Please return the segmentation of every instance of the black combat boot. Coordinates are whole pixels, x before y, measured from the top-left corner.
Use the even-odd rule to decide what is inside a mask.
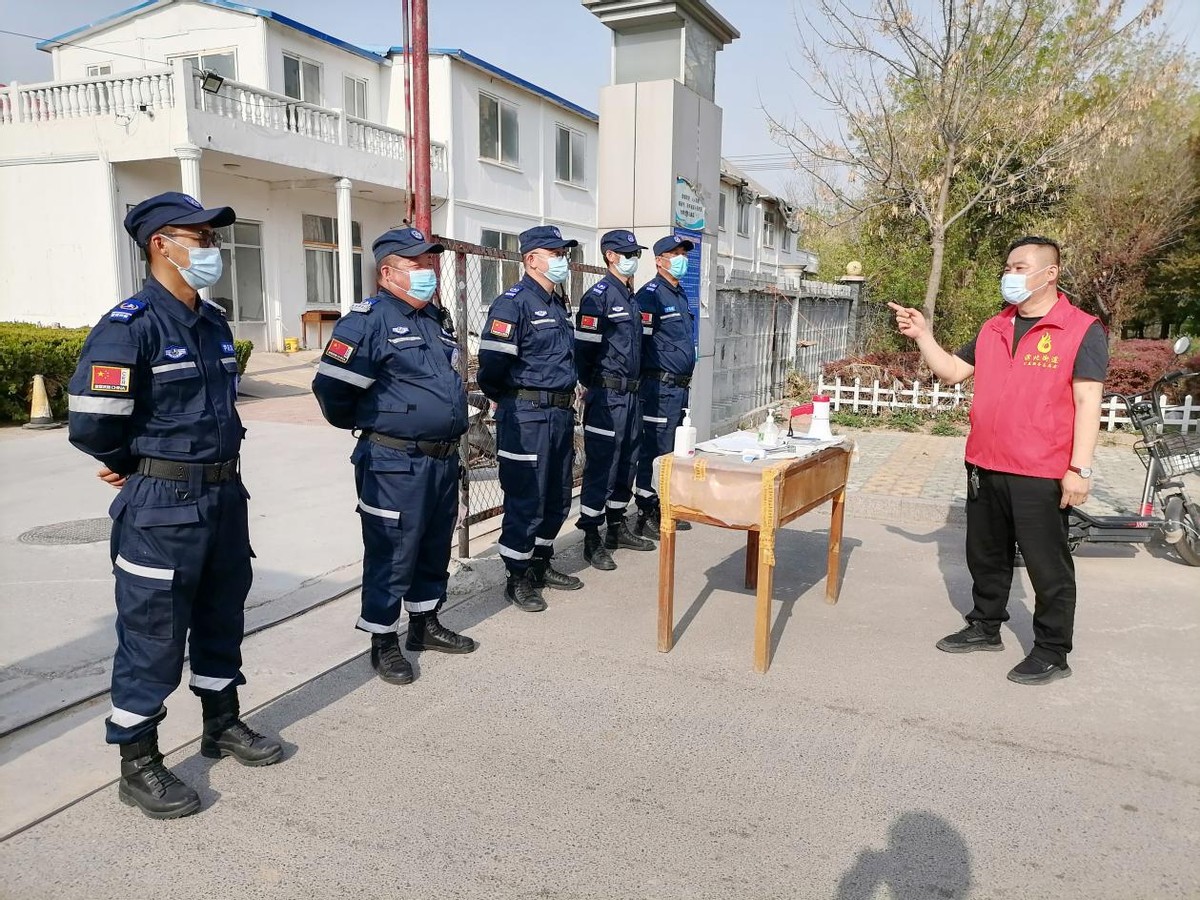
[[[653,551],[656,547],[655,542],[634,535],[630,529],[624,517],[609,522],[604,543],[605,548],[610,551],[622,548],[643,551]]]
[[[538,589],[547,588],[552,588],[564,590],[577,590],[583,587],[583,583],[579,578],[559,571],[554,568],[550,558],[536,557],[531,561],[530,574],[531,583]]]
[[[140,808],[145,815],[154,819],[172,819],[191,815],[199,810],[201,803],[197,792],[176,777],[164,764],[157,742],[157,730],[152,730],[137,741],[120,745],[121,763],[121,777],[118,790],[121,803]]]
[[[414,679],[414,673],[411,665],[401,652],[397,635],[394,631],[381,634],[371,634],[371,664],[381,679],[392,684],[410,684]]]
[[[232,756],[241,764],[254,767],[274,764],[282,758],[283,751],[279,743],[254,731],[239,718],[240,710],[236,686],[217,693],[200,693],[203,715],[203,734],[201,742],[201,753],[204,757],[219,759],[226,756]]]
[[[547,607],[547,603],[533,583],[531,574],[528,570],[520,573],[512,572],[508,573],[505,591],[505,598],[520,610],[531,612],[544,611]]]
[[[410,613],[408,633],[405,648],[410,651],[430,650],[452,654],[467,654],[477,649],[477,643],[469,637],[456,633],[442,625],[438,619],[436,610],[425,613]]]
[[[656,540],[660,538],[660,523],[661,513],[658,505],[648,509],[639,508],[635,525],[633,531],[635,535],[644,538]]]
[[[601,537],[598,528],[589,528],[585,530],[584,555],[586,561],[599,570],[608,571],[615,570],[617,565],[605,544],[605,539]]]

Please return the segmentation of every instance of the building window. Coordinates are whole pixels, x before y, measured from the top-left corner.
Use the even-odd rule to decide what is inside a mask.
[[[719,196],[718,229],[722,231],[727,229],[726,209],[727,203],[726,193],[722,190]]]
[[[519,135],[517,107],[481,92],[479,96],[479,153],[482,158],[494,160],[516,166],[519,162]]]
[[[349,76],[344,76],[344,109],[347,114],[362,119],[367,118],[367,81]]]
[[[218,230],[223,238],[221,252],[224,265],[221,280],[212,288],[212,299],[223,307],[231,324],[260,323],[265,321],[264,285],[261,223],[240,220],[233,225]]]
[[[193,54],[169,58],[173,59],[181,59],[190,64],[196,71],[211,71],[227,79],[236,80],[236,56],[234,51],[226,51],[222,52]]]
[[[480,261],[481,295],[480,299],[484,308],[490,306],[491,301],[520,278],[520,264],[515,261],[482,257]],[[480,243],[483,247],[499,249],[516,253],[519,248],[518,235],[494,230],[482,229]]]
[[[776,223],[774,211],[764,211],[762,244],[766,248],[774,248],[775,244],[775,229]]]
[[[88,65],[86,69],[86,74],[88,78],[106,76],[112,74],[112,67],[111,63],[104,63],[102,64]]]
[[[750,217],[751,205],[739,196],[737,207],[737,233],[741,236],[749,236],[750,230]]]
[[[556,177],[560,181],[583,185],[585,179],[585,136],[580,132],[561,126],[556,127]]]
[[[305,214],[303,218],[303,243],[304,247],[307,303],[311,305],[338,305],[339,263],[337,240],[337,226],[335,218]],[[360,222],[352,221],[352,241],[354,252],[354,300],[361,299],[363,295],[362,278],[362,247]]]
[[[283,57],[284,71],[284,95],[303,102],[320,105],[322,101],[321,68],[319,64],[285,52]]]

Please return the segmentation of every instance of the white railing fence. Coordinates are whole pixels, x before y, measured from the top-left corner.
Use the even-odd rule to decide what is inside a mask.
[[[818,380],[817,393],[830,396],[832,410],[877,415],[890,409],[919,409],[929,411],[962,407],[969,408],[972,395],[959,385],[943,386],[936,379],[927,384],[917,380],[904,383],[897,381],[885,386],[875,379],[867,385],[860,377],[845,383],[839,376],[830,381],[822,374]],[[1183,433],[1200,430],[1200,403],[1188,394],[1178,403],[1170,403],[1164,395],[1159,398],[1165,425],[1180,428]],[[1101,428],[1108,432],[1131,424],[1124,402],[1111,396],[1102,403]],[[1138,401],[1144,398],[1139,396],[1131,399]]]
[[[165,68],[121,76],[104,76],[69,82],[14,86],[0,92],[0,124],[36,123],[111,115],[130,115],[140,111],[166,109],[175,105],[172,70]]]

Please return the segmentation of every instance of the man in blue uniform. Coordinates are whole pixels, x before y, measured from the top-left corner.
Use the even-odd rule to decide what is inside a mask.
[[[655,548],[653,542],[632,534],[624,516],[633,490],[641,431],[638,397],[642,335],[640,313],[631,287],[642,248],[631,231],[615,230],[602,235],[601,248],[609,272],[581,298],[576,318],[576,361],[580,381],[587,389],[583,419],[585,455],[580,516],[577,526],[585,532],[584,556],[596,569],[611,570],[617,567],[611,552],[622,547],[646,552]],[[602,540],[598,528],[607,521],[607,530]]]
[[[499,476],[504,495],[504,514],[498,546],[508,572],[505,597],[521,610],[535,612],[547,609],[541,588],[579,589],[583,582],[552,567],[553,543],[570,509],[573,477],[576,375],[570,314],[558,290],[569,276],[568,252],[579,242],[563,238],[557,226],[536,226],[518,235],[525,273],[521,280],[492,302],[479,347],[478,386],[496,405]]]
[[[688,254],[695,246],[689,240],[672,235],[655,242],[653,249],[658,274],[637,293],[643,335],[640,391],[642,422],[642,438],[635,491],[638,513],[635,535],[659,538],[660,507],[653,481],[653,463],[656,458],[672,451],[675,430],[683,421],[683,411],[688,405],[689,388],[695,364],[694,327],[688,299],[680,283],[688,269]],[[675,527],[686,531],[691,524],[680,521]]]
[[[201,698],[203,713],[202,755],[209,757],[231,756],[247,766],[271,765],[282,757],[281,745],[252,731],[239,717],[237,686],[246,682],[240,670],[245,603],[252,579],[246,493],[240,479],[238,457],[244,432],[235,405],[238,369],[231,330],[219,305],[199,297],[198,290],[217,283],[223,271],[218,228],[231,225],[237,217],[230,207],[205,209],[191,196],[170,191],[141,202],[128,213],[123,226],[145,253],[150,274],[142,290],[106,313],[89,335],[68,389],[70,442],[102,463],[98,476],[121,491],[110,508],[117,617],[111,712],[106,721],[107,742],[121,746],[120,800],[159,820],[186,816],[200,809],[200,796],[165,767],[157,742],[157,725],[166,715],[164,701],[180,683],[186,642],[190,647],[191,689]]]
[[[320,360],[312,388],[325,418],[335,427],[362,431],[352,454],[364,545],[361,615],[355,627],[371,634],[371,665],[385,682],[404,685],[413,681],[413,668],[399,648],[398,635],[402,603],[410,618],[405,648],[460,654],[474,652],[477,643],[444,627],[436,616],[445,599],[452,537],[455,528],[460,474],[459,439],[467,427],[466,394],[456,366],[458,347],[436,306],[430,305],[437,283],[433,257],[443,252],[443,245],[429,243],[421,231],[406,227],[384,233],[374,244],[379,293],[356,304],[339,320]]]

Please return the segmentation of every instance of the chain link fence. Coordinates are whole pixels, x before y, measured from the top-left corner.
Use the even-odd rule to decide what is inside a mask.
[[[476,380],[480,339],[492,301],[519,280],[523,271],[519,253],[442,238],[436,238],[447,250],[441,257],[440,288],[441,303],[452,315],[459,344],[458,366],[468,392],[469,428],[463,438],[460,450],[467,475],[459,501],[467,513],[459,521],[458,548],[460,556],[468,556],[471,526],[500,514],[503,504],[503,492],[500,487],[496,451],[496,430],[493,405],[479,390]],[[606,269],[572,262],[570,279],[567,283],[568,308],[572,318],[578,299],[604,276]],[[582,425],[576,424],[575,484],[579,485],[583,464]]]
[[[736,429],[745,418],[786,395],[788,376],[794,372],[815,382],[823,363],[846,356],[855,289],[842,285],[805,280],[792,289],[757,280],[736,277],[718,284],[712,314],[715,339],[712,422],[714,433],[720,434]]]

